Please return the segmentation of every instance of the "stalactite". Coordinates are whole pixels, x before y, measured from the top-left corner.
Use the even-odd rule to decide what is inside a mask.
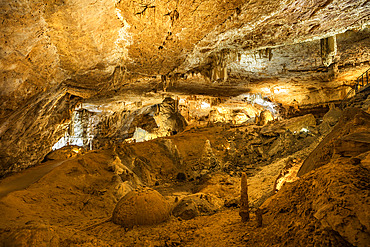
[[[324,65],[327,67],[331,65],[334,61],[334,59],[337,53],[337,47],[336,36],[330,36],[332,37],[325,38],[320,40],[321,53],[322,63]]]

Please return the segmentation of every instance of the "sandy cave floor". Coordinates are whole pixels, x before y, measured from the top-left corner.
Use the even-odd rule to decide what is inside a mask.
[[[71,175],[71,171],[78,173],[76,168],[79,163],[75,160],[68,160],[61,166],[57,167],[38,181],[32,184],[26,189],[13,192],[1,199],[2,222],[1,227],[6,233],[6,229],[21,228],[23,232],[27,229],[39,229],[56,232],[61,239],[66,239],[64,244],[71,245],[86,244],[90,242],[99,246],[104,245],[108,246],[116,244],[126,246],[163,246],[163,244],[174,246],[186,244],[188,246],[211,246],[217,242],[220,246],[226,246],[230,244],[234,246],[244,246],[246,242],[239,239],[246,235],[246,229],[251,230],[255,228],[254,215],[249,223],[242,223],[238,214],[238,209],[226,209],[211,216],[200,216],[188,221],[184,221],[173,217],[169,221],[156,226],[143,226],[127,231],[122,227],[111,222],[103,222],[109,219],[117,200],[113,191],[105,191],[104,187],[108,185],[112,175],[99,165],[100,160],[109,160],[110,152],[100,153],[87,153],[83,159],[96,166],[84,171],[88,174]],[[271,190],[276,176],[284,165],[284,162],[278,162],[266,167],[249,180],[249,194],[251,201],[256,201],[264,191]],[[192,183],[180,185],[172,185],[158,186],[158,190],[170,200],[175,196],[183,196],[191,193]],[[239,189],[239,178],[235,178],[231,188],[236,194]],[[93,194],[97,198],[90,199],[82,191],[93,189],[89,194]],[[219,176],[225,177],[225,173]],[[103,221],[102,224],[94,225]]]
[[[221,207],[215,214],[196,217],[190,220],[183,220],[173,216],[166,222],[153,226],[138,226],[131,229],[126,229],[110,221],[113,209],[123,194],[127,193],[111,167],[122,150],[127,151],[127,147],[116,147],[89,152],[64,161],[48,161],[35,170],[54,164],[53,169],[36,181],[30,181],[29,187],[11,192],[0,199],[0,242],[5,246],[281,246],[298,246],[302,244],[308,246],[316,242],[321,243],[317,246],[345,246],[348,242],[322,226],[321,222],[311,216],[310,209],[305,210],[306,217],[302,218],[301,208],[305,208],[305,199],[316,196],[315,192],[306,193],[302,199],[302,205],[295,211],[298,201],[294,202],[294,187],[285,186],[286,193],[280,196],[287,205],[281,205],[271,198],[261,207],[265,209],[262,227],[257,228],[254,212],[249,222],[242,222],[238,214],[239,210],[236,206]],[[220,133],[220,127],[210,127],[198,131],[194,129],[170,138],[177,146],[181,157],[184,153],[194,153],[183,160],[184,169],[172,167],[168,158],[152,151],[162,140],[155,140],[143,143],[133,144],[128,155],[135,155],[149,159],[153,155],[153,169],[149,171],[155,175],[155,180],[151,175],[146,180],[153,188],[157,190],[172,204],[184,197],[196,192],[214,195],[225,202],[238,200],[240,187],[240,172],[236,172],[232,175],[222,171],[211,172],[208,179],[202,183],[198,180],[188,181],[177,181],[175,175],[179,170],[184,171],[194,160],[194,156],[202,156],[196,142],[203,143],[208,137],[214,144],[222,138],[216,133]],[[284,157],[279,158],[255,169],[249,170],[253,174],[248,177],[250,205],[258,205],[270,196],[279,173],[292,158],[300,160],[295,168],[295,172],[304,159],[317,145],[322,138],[318,138],[307,147]],[[28,171],[4,179],[0,185],[0,189],[25,174],[33,174]],[[154,157],[163,163],[163,170],[157,170]],[[369,208],[369,197],[367,193],[361,200],[365,200],[364,209]],[[296,234],[297,239],[289,241],[291,234]],[[320,185],[320,173],[311,176],[317,177]],[[367,166],[370,155],[365,159]],[[328,178],[331,170],[327,168]],[[301,183],[301,179],[292,184]],[[295,205],[288,205],[292,200]],[[349,169],[360,169],[354,166]],[[195,143],[187,143],[192,139]],[[125,159],[120,156],[123,164]]]

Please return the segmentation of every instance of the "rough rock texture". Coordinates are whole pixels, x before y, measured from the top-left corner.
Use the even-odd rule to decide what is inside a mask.
[[[217,212],[223,205],[222,200],[210,194],[197,193],[183,198],[175,207],[173,210],[173,215],[180,218],[185,220],[189,220],[202,215],[211,215]]]
[[[305,175],[297,181],[285,186],[273,197],[262,206],[268,209],[263,218],[268,218],[269,226],[277,229],[282,230],[283,234],[277,234],[271,242],[272,244],[278,241],[281,244],[288,246],[298,246],[307,245],[310,243],[320,243],[325,246],[367,246],[370,240],[369,209],[369,198],[368,194],[369,180],[369,153],[364,153],[364,155],[356,161],[346,158],[333,159],[325,165]],[[315,234],[311,234],[314,230]]]
[[[287,153],[283,160],[278,158],[262,163],[261,150],[268,148],[277,137],[268,137],[257,134],[261,126],[251,125],[238,126],[232,125],[223,125],[204,128],[192,128],[177,135],[140,143],[124,144],[117,145],[115,149],[89,151],[74,159],[66,160],[63,165],[58,166],[25,189],[14,191],[0,198],[0,242],[10,241],[15,243],[53,246],[53,244],[63,246],[136,246],[182,246],[264,246],[269,245],[304,246],[343,246],[360,245],[367,240],[369,225],[368,221],[369,153],[353,158],[336,158],[326,165],[283,187],[264,209],[262,227],[256,228],[254,212],[249,222],[241,222],[237,207],[240,190],[240,172],[245,172],[249,174],[248,191],[251,207],[258,208],[274,188],[274,182],[280,171],[290,162]],[[135,172],[139,179],[148,179],[145,170],[150,172],[150,176],[156,179],[155,189],[165,196],[168,201],[175,202],[193,193],[209,195],[222,204],[226,199],[225,206],[233,208],[222,208],[217,213],[184,221],[174,217],[160,225],[134,227],[128,231],[113,223],[111,218],[114,207],[129,187],[125,182],[130,182],[130,171],[137,166]],[[194,162],[202,158],[204,145],[207,139],[210,142],[213,154],[221,160],[229,163],[224,172],[213,173],[191,181],[188,175],[194,166]],[[23,176],[33,171],[39,172],[39,167],[35,167],[4,179],[0,183],[0,190],[14,182],[28,183]],[[302,137],[299,133],[299,141],[306,143],[305,148],[300,147],[291,157],[297,159],[306,157],[317,144],[317,140],[308,147],[311,136]],[[241,162],[247,159],[243,148],[247,148],[258,157],[247,164]],[[177,176],[180,172],[187,175],[185,181],[179,181]],[[297,148],[298,144],[284,146],[285,150]],[[44,167],[52,166],[52,161],[48,161]]]
[[[318,146],[308,157],[304,162],[297,175],[301,176],[327,163],[331,158],[334,153],[334,148],[339,140],[338,139],[342,138],[347,135],[362,132],[367,132],[370,127],[370,115],[357,108],[349,108],[344,111],[341,119],[333,129]],[[363,144],[366,146],[366,143]]]
[[[331,108],[323,117],[323,122],[325,122],[329,124],[330,126],[334,126],[339,120],[342,115],[342,111],[340,109],[336,108]]]
[[[103,138],[118,139],[133,138],[135,141],[140,142],[146,140],[150,140],[159,137],[174,135],[183,131],[187,125],[185,118],[179,113],[178,104],[178,100],[175,100],[170,97],[166,97],[161,103],[143,107],[131,113],[130,111],[124,110],[117,117],[104,122],[102,128],[104,128],[103,132],[98,135],[97,139]]]
[[[238,49],[251,50],[266,47],[274,47],[294,43],[298,41],[304,41],[331,36],[337,33],[341,33],[350,28],[359,27],[363,24],[369,22],[368,9],[368,2],[364,1],[327,1],[317,0],[308,2],[303,1],[253,1],[245,3],[239,11],[238,10],[221,25],[216,28],[198,43],[192,54],[188,56],[186,62],[181,66],[184,68],[195,67],[204,62],[205,54],[209,54],[226,49]]]
[[[45,155],[51,151],[51,147],[63,134],[70,120],[71,111],[78,101],[78,98],[74,97],[68,93],[64,87],[48,91],[35,99],[30,100],[28,104],[20,108],[13,114],[3,122],[0,128],[0,158],[1,162],[0,171],[0,176],[29,167],[31,165],[41,161]]]
[[[335,153],[341,155],[341,156],[354,157],[360,154],[370,150],[370,132],[356,132],[358,133],[353,133],[342,137],[338,139],[335,145]]]
[[[64,81],[70,86],[98,90],[107,86],[106,80],[110,77],[115,69],[126,55],[124,35],[125,35],[123,24],[118,18],[115,7],[115,1],[55,1],[51,2],[45,1],[29,1],[6,1],[1,3],[1,30],[2,36],[0,41],[1,47],[1,84],[2,108],[7,112],[2,112],[1,117],[17,108],[18,104],[24,104],[27,99],[44,91],[48,90]],[[110,27],[107,33],[106,27]]]
[[[160,223],[168,219],[170,215],[170,206],[163,196],[156,191],[151,189],[140,189],[130,192],[118,202],[113,212],[112,219],[113,222],[128,228],[138,225],[152,225]]]
[[[254,78],[264,78],[302,70],[318,70],[316,75],[308,75],[309,82],[289,78],[282,81],[258,82],[253,89],[265,90],[285,104],[291,104],[295,100],[301,104],[319,103],[343,98],[349,89],[352,80],[362,73],[369,60],[368,42],[369,2],[365,0],[334,0],[226,1],[220,0],[198,1],[164,1],[95,0],[45,1],[12,0],[0,2],[0,98],[1,176],[11,171],[16,171],[36,164],[64,134],[62,130],[71,117],[77,102],[64,103],[64,98],[79,97],[89,101],[93,97],[104,99],[132,90],[136,98],[160,91],[169,91],[177,81],[184,80],[187,88],[180,87],[173,89],[191,94],[202,84],[205,94],[210,94],[208,82],[227,83],[233,79],[240,83],[244,93],[250,91],[248,78],[253,74]],[[322,67],[321,40],[337,34],[335,54],[329,54],[334,64]],[[230,97],[230,88],[217,89]],[[146,87],[135,87],[143,81]],[[347,66],[359,66],[348,71]],[[340,76],[336,76],[339,68]],[[194,79],[186,80],[188,76]]]
[[[3,234],[0,240],[3,246],[38,246],[42,247],[53,246],[59,246],[60,242],[58,236],[52,228],[47,226],[27,226],[23,227],[19,227],[16,231],[10,232],[6,234]]]
[[[303,128],[308,128],[311,126],[316,126],[316,122],[315,117],[311,114],[284,120],[279,122],[276,124],[267,125],[261,129],[261,134],[268,136],[272,136],[280,134],[285,132],[285,130],[288,130],[294,133],[295,132],[299,132]]]

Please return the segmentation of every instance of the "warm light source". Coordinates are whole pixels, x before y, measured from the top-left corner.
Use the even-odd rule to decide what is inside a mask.
[[[210,104],[206,102],[202,102],[201,104],[201,108],[204,109],[210,108]]]

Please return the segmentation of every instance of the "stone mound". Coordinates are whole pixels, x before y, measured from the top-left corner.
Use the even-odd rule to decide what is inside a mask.
[[[275,236],[268,241],[271,246],[364,246],[369,246],[370,240],[370,208],[369,199],[370,177],[370,152],[366,152],[355,158],[345,157],[339,157],[331,160],[326,164],[307,174],[295,182],[285,184],[280,191],[266,201],[262,206],[264,222],[269,227],[269,231],[273,231]]]
[[[211,215],[215,213],[219,210],[220,206],[219,200],[215,197],[209,194],[198,193],[186,197],[181,200],[176,206],[173,211],[173,215],[180,218],[184,220],[189,220],[201,215]]]
[[[171,208],[169,204],[161,194],[154,190],[149,188],[142,188],[130,192],[119,201],[116,206],[113,212],[112,221],[116,224],[118,224],[128,228],[131,228],[136,225],[152,225],[160,223],[167,220],[170,216]]]

